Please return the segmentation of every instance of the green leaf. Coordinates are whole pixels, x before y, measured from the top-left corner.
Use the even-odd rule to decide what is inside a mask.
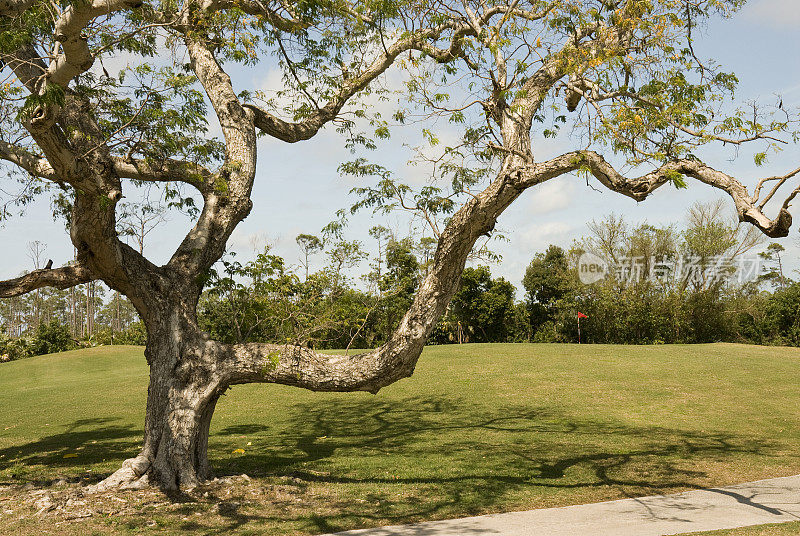
[[[64,88],[57,84],[51,83],[47,83],[44,88],[41,94],[33,94],[27,97],[24,104],[19,110],[17,116],[17,120],[21,122],[30,120],[37,109],[41,107],[43,108],[52,105],[63,106],[65,99],[65,95]]]

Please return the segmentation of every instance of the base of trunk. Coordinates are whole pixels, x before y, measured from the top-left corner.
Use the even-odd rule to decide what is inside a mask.
[[[213,387],[198,388],[194,386],[184,386],[180,390],[173,388],[165,398],[149,396],[145,428],[145,441],[141,452],[135,457],[123,462],[122,467],[100,483],[90,487],[89,492],[100,492],[116,489],[135,489],[153,485],[165,490],[189,490],[212,476],[207,454],[210,425],[220,391]]]
[[[98,493],[115,490],[141,489],[152,486],[167,491],[178,490],[190,490],[210,477],[210,469],[206,457],[201,463],[188,459],[174,456],[171,458],[163,454],[154,457],[143,452],[136,457],[124,461],[121,468],[97,484],[90,486],[87,491],[91,493]],[[161,452],[166,452],[172,449],[165,449]]]

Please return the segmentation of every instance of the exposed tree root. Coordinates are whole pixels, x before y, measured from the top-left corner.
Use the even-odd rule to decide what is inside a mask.
[[[122,467],[105,479],[98,483],[87,487],[86,492],[91,494],[94,493],[100,493],[113,490],[142,489],[150,486],[149,470],[153,467],[150,457],[144,453],[142,453],[136,457],[128,459],[123,462]]]

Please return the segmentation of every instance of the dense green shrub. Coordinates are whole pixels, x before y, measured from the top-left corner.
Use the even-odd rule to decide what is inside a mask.
[[[765,331],[777,342],[794,346],[800,346],[800,283],[795,283],[783,289],[776,291],[770,298],[767,305],[764,323],[766,327]]]
[[[11,338],[4,334],[0,334],[0,362],[10,361],[27,357],[32,355],[28,338]]]
[[[109,327],[105,327],[96,333],[91,338],[91,345],[145,345],[147,338],[146,332],[143,322],[134,322],[123,331],[114,331]]]
[[[30,342],[30,350],[32,355],[40,355],[65,351],[77,348],[78,346],[72,338],[68,327],[55,320],[48,323],[40,324]]]

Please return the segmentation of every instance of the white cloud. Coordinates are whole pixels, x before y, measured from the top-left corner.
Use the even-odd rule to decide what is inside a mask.
[[[269,68],[263,76],[258,78],[255,85],[257,89],[266,93],[273,93],[280,90],[284,87],[282,70],[275,68]]]
[[[569,239],[574,231],[574,226],[567,222],[559,221],[553,221],[533,225],[521,232],[519,242],[521,249],[533,252],[542,250],[552,243],[565,245],[569,243]]]
[[[775,27],[800,27],[800,11],[797,0],[756,0],[746,5],[742,13],[745,18],[751,21]]]
[[[570,207],[575,194],[575,183],[563,180],[552,180],[535,187],[532,195],[528,203],[532,210],[539,216],[564,209]]]

